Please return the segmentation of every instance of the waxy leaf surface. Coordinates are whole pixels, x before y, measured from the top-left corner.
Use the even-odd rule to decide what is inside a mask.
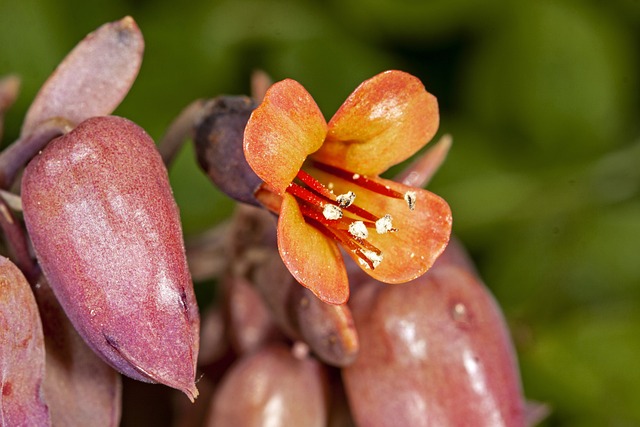
[[[401,286],[385,286],[372,282],[363,284],[351,301],[361,344],[360,354],[354,363],[343,370],[346,390],[357,425],[386,426],[393,420],[394,425],[428,426],[439,425],[468,425],[471,419],[474,426],[524,426],[524,405],[514,351],[499,308],[482,283],[454,256],[439,259],[431,270],[419,279]]]
[[[183,391],[193,400],[197,395],[194,379],[198,348],[199,318],[190,275],[187,266],[178,209],[172,194],[166,170],[151,138],[139,127],[128,120],[116,117],[100,117],[87,120],[66,135],[51,142],[26,168],[22,183],[24,217],[37,257],[56,296],[74,326],[90,347],[120,372],[138,380],[162,383]]]

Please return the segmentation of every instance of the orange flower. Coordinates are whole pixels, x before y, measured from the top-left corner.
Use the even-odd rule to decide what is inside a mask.
[[[340,304],[347,302],[349,292],[347,273],[337,243],[373,278],[388,283],[402,283],[412,280],[426,272],[447,245],[451,229],[451,212],[446,202],[431,192],[380,178],[379,174],[414,154],[432,138],[438,128],[439,116],[436,100],[415,77],[401,71],[386,71],[364,82],[350,95],[328,124],[311,96],[298,82],[289,79],[276,83],[268,90],[262,103],[252,114],[244,131],[244,150],[247,163],[264,182],[256,193],[256,198],[266,207],[279,215],[277,234],[279,252],[286,266],[298,281],[327,303]]]

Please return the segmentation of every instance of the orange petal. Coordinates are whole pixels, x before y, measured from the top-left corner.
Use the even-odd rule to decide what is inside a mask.
[[[434,136],[439,124],[439,116],[436,98],[427,92],[422,84],[415,76],[399,71],[388,71],[377,75],[361,84],[347,99],[330,121],[327,140],[320,150],[313,155],[314,159],[365,175],[378,175],[390,167],[408,158],[420,149]]]
[[[285,264],[296,280],[309,289],[321,300],[330,304],[342,304],[347,301],[349,294],[348,280],[345,267],[339,249],[336,244],[315,228],[306,223],[294,197],[289,194],[284,194],[278,224],[277,236],[279,252]]]
[[[452,222],[451,212],[447,203],[440,197],[426,190],[413,188],[387,181],[387,185],[399,192],[414,191],[417,199],[416,206],[413,211],[409,209],[405,200],[382,198],[382,202],[378,204],[377,208],[382,208],[382,212],[389,212],[393,218],[393,225],[398,231],[381,235],[374,231],[368,240],[382,251],[384,259],[376,269],[368,272],[372,277],[387,283],[403,283],[414,279],[425,273],[433,264],[446,247],[450,238]]]
[[[283,193],[295,177],[307,156],[318,149],[322,144],[326,135],[327,124],[319,108],[309,93],[296,81],[288,79],[274,84],[266,93],[263,101],[251,115],[244,132],[244,152],[247,161],[256,174],[264,181],[272,186],[279,194]]]
[[[357,194],[353,203],[379,217],[390,214],[392,218],[392,225],[397,231],[380,234],[374,229],[369,229],[367,240],[382,252],[382,260],[376,268],[372,270],[357,256],[347,249],[347,252],[365,272],[375,279],[388,283],[402,283],[415,279],[427,271],[447,246],[451,232],[452,221],[450,208],[442,198],[426,190],[407,186],[393,181],[377,178],[376,181],[402,194],[411,191],[416,192],[416,204],[414,210],[410,210],[406,201],[385,196],[344,181],[334,176],[327,175],[314,171],[314,175],[322,181],[332,180],[335,194],[343,194],[350,190]],[[343,210],[345,217],[352,215]]]

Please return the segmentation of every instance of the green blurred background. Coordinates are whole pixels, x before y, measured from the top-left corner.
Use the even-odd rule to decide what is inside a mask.
[[[5,142],[15,139],[26,108],[47,75],[83,36],[105,22],[133,15],[147,40],[145,58],[139,78],[117,113],[138,122],[157,140],[173,117],[194,98],[248,92],[250,71],[260,67],[277,79],[292,77],[305,85],[328,117],[361,81],[385,69],[402,69],[419,76],[441,105],[441,131],[454,135],[454,149],[430,187],[449,201],[454,213],[454,230],[472,252],[481,272],[505,311],[519,354],[525,392],[529,398],[549,403],[553,411],[544,426],[640,426],[640,233],[640,157],[638,56],[640,43],[640,0],[483,0],[250,0],[168,1],[0,0],[0,75],[15,72],[23,78],[22,96],[8,115]],[[185,147],[171,173],[175,194],[181,207],[186,234],[193,235],[230,215],[233,203],[210,186],[195,165],[192,147]]]

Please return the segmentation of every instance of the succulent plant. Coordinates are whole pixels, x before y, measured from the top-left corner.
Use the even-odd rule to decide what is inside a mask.
[[[190,103],[170,126],[158,147],[144,129],[126,118],[110,115],[128,93],[141,65],[144,40],[132,17],[101,26],[77,45],[45,83],[26,114],[19,139],[0,154],[0,222],[12,260],[0,257],[0,425],[119,425],[124,391],[130,379],[169,386],[161,392],[188,396],[171,402],[177,425],[272,425],[329,426],[450,425],[523,426],[528,422],[515,356],[501,311],[455,238],[449,243],[452,218],[447,202],[423,188],[445,158],[452,139],[444,137],[393,180],[379,177],[383,171],[415,154],[435,135],[440,120],[437,101],[416,77],[394,70],[378,74],[358,86],[328,123],[306,89],[290,78],[273,84],[263,72],[253,75],[253,97],[225,96]],[[188,136],[193,140],[201,168],[217,187],[240,203],[230,220],[184,243],[179,212],[166,170]],[[192,278],[218,283],[218,297],[205,308],[202,329]],[[19,80],[13,77],[0,80],[0,121],[16,97]],[[20,195],[11,193],[19,179]]]
[[[105,116],[85,120],[70,132],[50,142],[44,150],[28,164],[22,180],[22,198],[25,222],[39,262],[61,305],[80,334],[91,347],[117,370],[135,379],[166,384],[184,391],[192,399],[196,398],[195,370],[198,348],[199,316],[185,256],[178,210],[171,191],[166,170],[152,140],[140,127],[123,118]]]

